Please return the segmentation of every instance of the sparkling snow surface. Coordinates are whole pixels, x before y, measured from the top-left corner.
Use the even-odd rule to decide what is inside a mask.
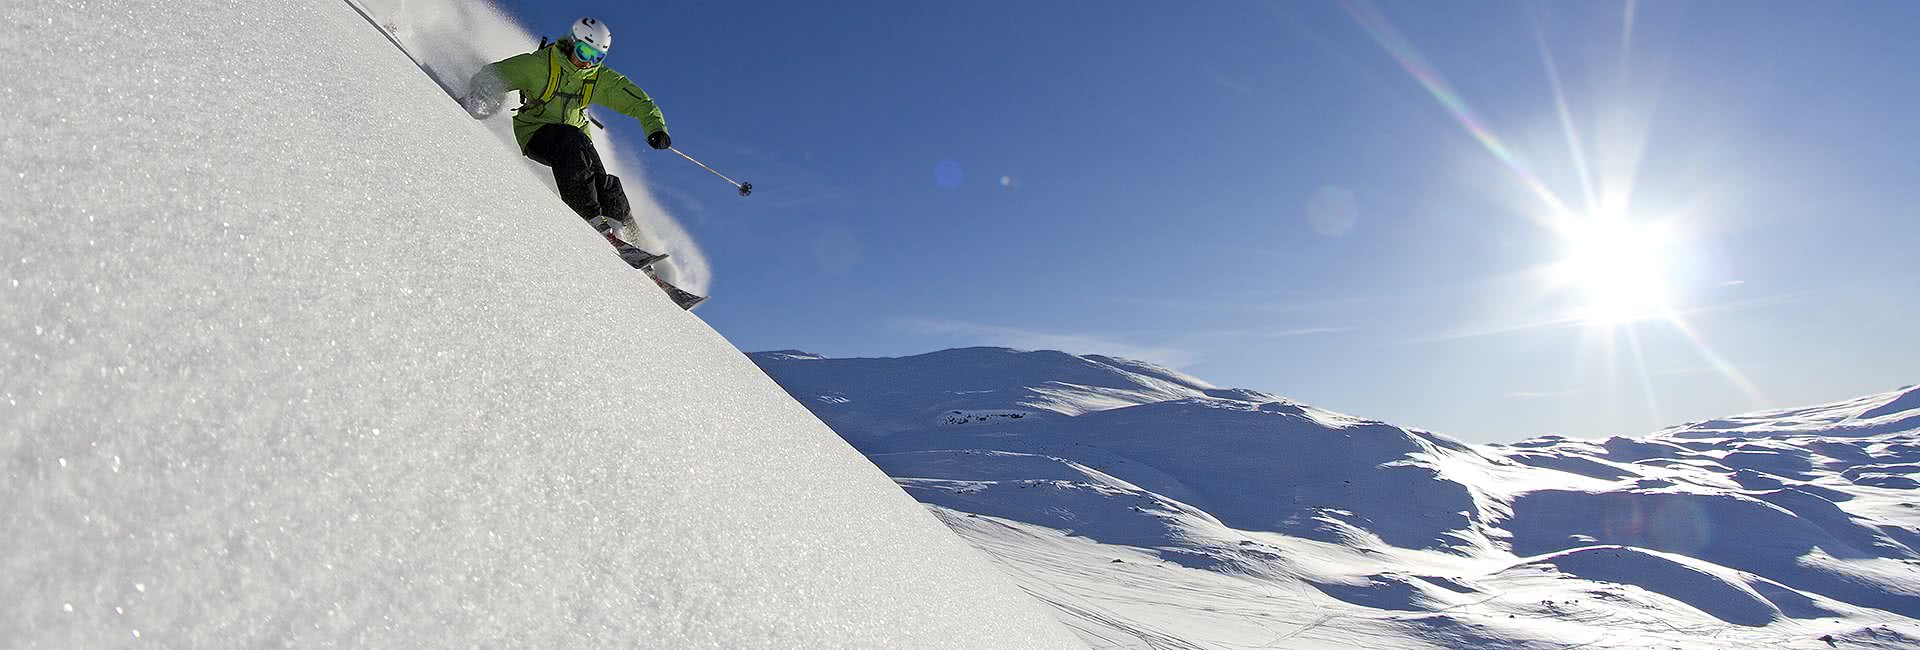
[[[1507,445],[1469,446],[1447,437],[1330,412],[1256,391],[1223,389],[1159,367],[1103,357],[976,347],[894,359],[832,359],[791,351],[751,355],[781,384],[962,535],[994,556],[1093,646],[1121,648],[1920,648],[1920,387],[1827,405],[1692,423],[1647,437],[1589,441],[1547,437]]]
[[[110,1],[9,3],[0,48],[0,178],[0,644],[9,647],[813,647],[1075,647],[1077,639],[709,329],[625,266],[514,158],[343,2]]]

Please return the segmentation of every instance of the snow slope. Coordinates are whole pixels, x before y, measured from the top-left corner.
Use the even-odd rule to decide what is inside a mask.
[[[157,644],[170,647],[1076,647],[1078,640],[715,334],[621,262],[496,140],[341,1],[238,3],[197,0],[10,3],[0,44],[0,99],[9,107],[0,138],[0,540],[0,646],[56,648]]]
[[[1647,648],[1830,647],[1821,636],[1852,647],[1920,647],[1920,510],[1911,479],[1920,477],[1920,408],[1911,389],[1839,403],[1687,425],[1646,437],[1586,441],[1547,436],[1510,445],[1471,446],[1444,436],[1327,411],[1256,391],[1221,389],[1167,369],[1104,357],[974,347],[895,359],[828,359],[795,350],[754,354],[755,362],[964,537],[994,555],[1091,644],[1103,647]]]

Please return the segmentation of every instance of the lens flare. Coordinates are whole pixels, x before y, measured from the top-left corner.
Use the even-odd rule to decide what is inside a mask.
[[[1559,196],[1489,128],[1474,109],[1451,85],[1372,4],[1353,0],[1342,0],[1341,5],[1372,38],[1407,71],[1409,75],[1434,97],[1475,140],[1513,172],[1527,189],[1548,206],[1553,217],[1562,218],[1572,213]]]
[[[958,189],[964,181],[965,174],[962,166],[959,162],[952,160],[941,160],[936,165],[933,172],[935,181],[938,186],[947,189]]]

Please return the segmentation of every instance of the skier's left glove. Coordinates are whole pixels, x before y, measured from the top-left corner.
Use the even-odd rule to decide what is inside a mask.
[[[659,150],[667,149],[671,147],[671,138],[665,131],[657,131],[650,134],[647,139],[647,143],[654,149]]]

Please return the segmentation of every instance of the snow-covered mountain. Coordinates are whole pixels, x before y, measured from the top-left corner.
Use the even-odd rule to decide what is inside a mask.
[[[1837,404],[1690,424],[1644,437],[1590,441],[1545,437],[1507,445],[1469,446],[1445,436],[1323,410],[1257,391],[1222,389],[1163,367],[1105,357],[973,347],[903,358],[831,359],[792,350],[751,355],[767,373],[957,531],[997,559],[1092,644],[1104,647],[1661,647],[1920,647],[1920,389],[1912,388]]]
[[[1081,647],[1075,636],[775,385],[743,355],[622,262],[483,124],[477,123],[344,1],[24,0],[6,5],[0,49],[0,185],[0,642],[4,648],[211,647],[566,647],[759,648]]]

